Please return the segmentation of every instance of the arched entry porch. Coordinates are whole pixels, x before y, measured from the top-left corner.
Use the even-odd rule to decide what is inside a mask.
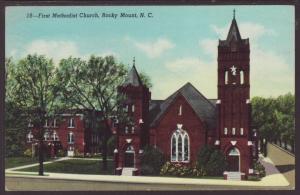
[[[241,159],[240,158],[240,150],[239,152],[238,148],[234,147],[230,149],[227,154],[228,167],[228,171],[233,172],[240,172]]]

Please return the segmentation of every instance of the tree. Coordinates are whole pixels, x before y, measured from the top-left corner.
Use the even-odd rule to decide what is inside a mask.
[[[219,150],[213,147],[214,146],[204,145],[206,146],[202,147],[198,153],[197,158],[197,164],[198,168],[203,169],[208,175],[213,176],[222,175],[225,170],[227,167],[227,162],[224,154]]]
[[[295,110],[295,97],[291,93],[287,93],[289,94],[282,95],[275,98],[270,98],[254,97],[252,100],[252,125],[259,129],[261,139],[264,139],[276,142],[279,141],[280,146],[282,146],[282,140],[287,148],[287,143],[291,145],[292,152],[294,151],[295,135],[295,116],[294,118]]]
[[[5,98],[5,114],[4,118],[5,138],[5,156],[20,156],[24,151],[25,142],[24,140],[26,131],[25,133],[24,129],[25,129],[27,124],[22,118],[20,114],[22,113],[11,100],[7,95]],[[14,67],[14,63],[12,58],[6,58],[5,61],[5,65],[6,73],[5,78],[7,82],[6,83],[6,89],[8,95],[9,93],[10,88],[11,90],[11,81],[10,70]]]
[[[102,139],[101,141],[102,145],[103,170],[107,170],[107,142],[111,134],[111,126],[110,121],[112,116],[116,115],[116,110],[122,97],[117,94],[117,87],[124,81],[124,77],[126,74],[126,69],[124,65],[116,62],[115,58],[113,56],[101,57],[91,56],[87,62],[78,58],[71,58],[61,60],[57,76],[61,86],[66,86],[61,88],[61,93],[63,97],[65,104],[67,104],[69,108],[76,108],[89,110],[91,114],[90,116],[91,126],[94,131],[100,132]],[[102,115],[95,115],[99,110]]]
[[[22,111],[21,117],[24,117],[26,121],[30,118],[34,126],[38,131],[36,136],[39,143],[39,175],[44,175],[43,163],[44,143],[43,145],[44,125],[45,119],[46,119],[52,116],[57,108],[58,90],[56,79],[55,81],[56,70],[51,59],[47,59],[45,56],[33,54],[35,55],[29,55],[15,64],[8,67],[7,84],[7,88],[6,92],[7,100],[11,101],[18,109]]]

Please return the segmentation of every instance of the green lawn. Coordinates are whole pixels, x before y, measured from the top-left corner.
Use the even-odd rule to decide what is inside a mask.
[[[26,165],[36,163],[38,162],[38,158],[22,157],[6,157],[5,160],[5,166],[6,170],[8,168],[12,168],[14,167]]]
[[[97,160],[86,160],[70,159],[72,160],[67,160],[55,162],[48,164],[44,165],[44,170],[45,172],[64,173],[85,174],[94,174],[109,175],[113,175],[114,173],[114,162],[112,161],[107,161],[108,169],[107,171],[102,171],[102,162]],[[23,169],[19,169],[16,171],[36,172],[38,171],[38,166],[34,166],[36,167],[32,167]]]

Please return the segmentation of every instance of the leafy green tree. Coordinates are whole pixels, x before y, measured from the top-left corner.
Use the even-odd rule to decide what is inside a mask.
[[[47,59],[44,55],[29,55],[23,59],[19,60],[17,63],[7,67],[7,83],[6,94],[7,100],[13,103],[18,109],[22,111],[21,117],[25,117],[25,120],[31,119],[34,126],[38,131],[36,136],[39,143],[39,175],[43,175],[44,171],[43,167],[44,155],[43,156],[44,150],[43,137],[45,129],[44,128],[44,124],[45,120],[53,115],[58,107],[57,106],[58,90],[57,81],[55,80],[56,70],[51,59]]]
[[[118,63],[113,56],[100,57],[92,55],[87,62],[78,58],[71,57],[67,59],[61,59],[59,69],[57,76],[61,86],[64,86],[60,89],[63,99],[63,101],[68,108],[74,108],[83,109],[91,111],[88,118],[89,118],[91,129],[101,135],[101,146],[103,162],[103,170],[107,170],[107,163],[108,141],[111,136],[112,128],[111,123],[112,117],[118,118],[119,122],[129,121],[130,119],[121,107],[121,105],[125,97],[117,93],[117,89],[125,80],[128,70],[122,63]],[[148,76],[142,76],[143,80],[149,84],[150,82]],[[100,111],[101,115],[95,114]]]
[[[65,86],[60,89],[65,104],[70,108],[74,108],[85,109],[91,111],[90,120],[93,131],[100,132],[102,146],[103,170],[107,170],[107,142],[111,134],[111,125],[109,122],[112,116],[116,115],[116,110],[122,97],[117,94],[117,88],[124,80],[126,73],[126,69],[124,65],[117,62],[113,56],[101,57],[97,57],[92,55],[87,62],[78,58],[71,58],[61,60],[57,77],[60,82],[60,86]],[[95,114],[99,111],[101,111],[101,115]]]
[[[289,94],[282,95],[275,98],[270,98],[254,97],[252,100],[252,126],[256,127],[259,130],[261,139],[264,139],[275,142],[279,141],[280,146],[282,146],[282,140],[285,144],[285,148],[289,143],[292,148],[292,152],[294,151],[295,137],[295,116],[294,118],[295,110],[295,97],[291,93],[287,93]]]

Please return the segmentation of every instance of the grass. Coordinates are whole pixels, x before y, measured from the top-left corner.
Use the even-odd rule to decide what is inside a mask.
[[[38,158],[24,157],[6,157],[5,160],[5,169],[10,168],[26,165],[36,163],[38,162]]]
[[[103,171],[102,168],[102,161],[90,161],[86,160],[70,159],[72,160],[67,160],[55,162],[49,164],[45,164],[44,167],[44,172],[63,173],[86,174],[92,174],[99,175],[97,174],[106,175],[113,175],[114,173],[114,165],[113,161],[107,161],[107,165],[108,167],[107,171]],[[38,166],[33,166],[35,167],[31,167],[23,169],[19,169],[16,171],[36,172],[38,171]]]

